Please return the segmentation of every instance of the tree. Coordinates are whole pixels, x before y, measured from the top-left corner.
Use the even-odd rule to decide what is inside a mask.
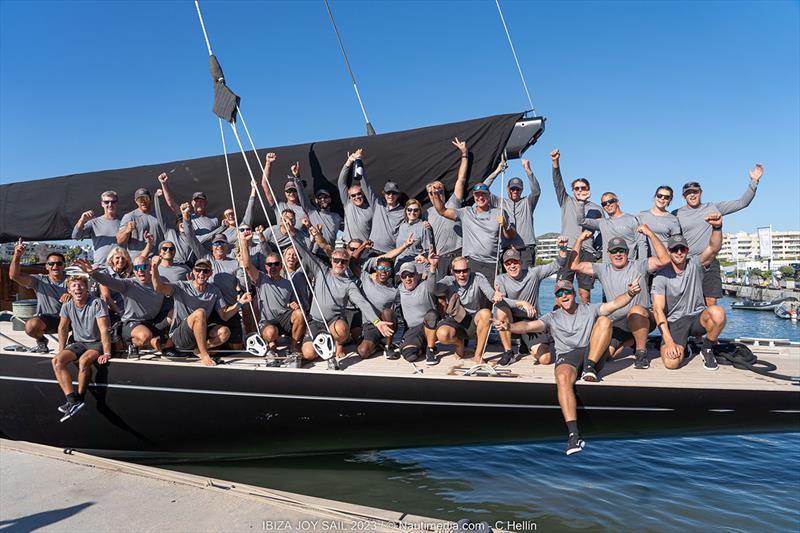
[[[788,279],[794,278],[795,274],[795,269],[792,267],[787,265],[779,268],[779,272],[783,275],[784,278],[790,278]]]

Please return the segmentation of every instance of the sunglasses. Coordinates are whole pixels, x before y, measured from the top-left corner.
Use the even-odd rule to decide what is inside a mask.
[[[117,204],[118,202],[118,200],[102,200],[102,204],[105,205],[110,205]]]
[[[149,202],[151,200],[149,196],[140,196],[136,198],[135,201],[140,202],[138,201]]]
[[[618,202],[618,199],[614,198],[612,198],[605,201],[601,202],[601,206],[604,207],[614,204]]]
[[[404,272],[400,274],[400,278],[402,279],[405,279],[414,277],[415,274],[410,272]]]
[[[520,192],[524,189],[517,187],[511,187],[510,186],[509,191],[513,192],[515,191]]]
[[[222,247],[226,245],[228,243],[224,242],[214,242],[213,244],[212,242],[212,247]]]
[[[561,297],[565,295],[571,295],[575,292],[574,291],[570,289],[560,289],[554,293],[556,297]]]
[[[670,200],[672,199],[672,195],[668,195],[657,193],[656,196],[656,198],[663,200]]]
[[[211,270],[207,268],[194,268],[194,272],[200,274],[205,274],[207,275],[211,273]]]
[[[286,189],[285,192],[287,194],[296,194],[297,192],[297,190],[295,189]]]
[[[332,258],[332,262],[335,264],[345,264],[349,261],[347,259],[341,258]]]
[[[239,232],[243,233],[244,232],[251,231],[253,230],[249,227],[240,227],[239,230]]]
[[[405,212],[412,213],[419,213],[421,210],[418,208],[410,208],[405,210],[407,211]]]
[[[50,261],[46,263],[49,266],[63,266],[65,262],[61,261]]]
[[[383,194],[388,195],[398,195],[399,193],[400,192],[392,191],[384,191]]]
[[[456,274],[462,274],[467,273],[471,270],[468,268],[466,269],[453,269],[453,273]]]
[[[167,246],[159,248],[161,249],[159,250],[163,251],[172,251],[174,252],[176,248],[174,247]]]
[[[623,248],[615,248],[610,250],[609,249],[609,254],[627,254],[628,252],[628,250]]]
[[[381,265],[379,265],[375,267],[377,271],[386,272],[392,272],[393,268],[389,266]]]
[[[701,190],[697,189],[690,189],[685,191],[684,191],[683,195],[686,196],[686,195],[695,194],[699,194]]]
[[[669,251],[671,252],[680,253],[686,253],[688,252],[688,248],[684,246],[678,246],[673,248],[672,247]]]
[[[354,252],[358,251],[359,247],[357,246],[355,247],[348,247],[347,249],[352,252]]]
[[[589,188],[585,186],[576,186],[572,188],[575,191],[589,191]]]
[[[318,195],[316,196],[317,200],[321,200],[326,199],[330,200],[331,198],[331,196],[326,194],[321,194],[323,195]]]
[[[281,266],[281,262],[269,262],[265,263],[267,267],[271,268],[273,267],[277,267]]]
[[[354,193],[349,195],[349,197],[354,199],[357,198],[365,196],[360,192],[358,193]]]
[[[146,264],[139,264],[137,265],[133,265],[133,267],[132,267],[134,271],[144,271],[146,270],[148,265]]]

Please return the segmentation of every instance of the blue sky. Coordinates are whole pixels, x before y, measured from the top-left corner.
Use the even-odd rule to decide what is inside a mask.
[[[537,233],[559,230],[559,215],[549,171],[549,150],[560,147],[565,177],[587,176],[593,184],[593,200],[606,190],[618,192],[623,209],[634,213],[649,207],[656,186],[663,183],[678,187],[690,178],[703,183],[706,201],[737,198],[748,184],[747,171],[758,160],[766,169],[757,197],[748,209],[728,218],[725,231],[748,230],[771,223],[776,230],[800,228],[800,6],[797,2],[501,2],[537,110],[548,118],[546,134],[527,153],[544,189],[536,214]],[[1,2],[0,7],[0,179],[2,183],[217,154],[221,152],[217,122],[210,112],[212,94],[205,47],[192,2]],[[371,120],[379,133],[526,109],[527,103],[494,2],[330,2]],[[322,0],[305,2],[202,2],[209,34],[230,85],[243,97],[242,107],[258,146],[274,146],[364,134],[363,122]],[[512,173],[522,173],[518,162],[513,162]]]

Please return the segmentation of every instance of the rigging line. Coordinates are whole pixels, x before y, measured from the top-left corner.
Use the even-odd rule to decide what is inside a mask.
[[[368,135],[375,135],[375,131],[369,120],[353,73],[345,50],[336,25],[329,5],[328,0],[324,0],[325,5],[342,54],[355,92],[363,115],[366,123]]]
[[[249,142],[263,176],[264,168],[260,159],[256,148],[246,123],[245,119],[237,105],[237,113],[241,121]],[[295,245],[293,237],[290,233],[288,225],[276,211],[276,219],[280,219],[286,230],[291,244],[295,250],[299,258],[299,254]],[[315,303],[330,335],[330,328],[326,317],[320,305],[316,299],[312,297],[312,301]],[[309,290],[313,290],[313,286],[301,259],[299,262],[300,268],[306,280]],[[264,211],[265,217],[269,220],[265,205],[261,198],[260,191],[257,190],[257,194],[262,208]],[[272,185],[267,179],[267,184],[274,200],[276,197]],[[274,229],[271,225],[270,228],[275,241],[276,245],[280,251]],[[309,216],[308,212],[303,209],[307,217]],[[282,253],[281,255],[281,261],[283,261]],[[296,182],[295,180],[296,185],[300,185]],[[309,332],[311,331],[309,325]],[[332,294],[329,288],[329,292]],[[327,288],[327,281],[326,286]]]
[[[198,0],[195,0],[195,5],[203,33],[208,50],[209,56],[213,55],[212,49],[210,43],[207,33],[202,14],[200,8]]]
[[[222,119],[218,118],[224,157],[231,200],[232,209],[234,213],[235,224],[237,235],[237,243],[241,244],[241,242],[238,238],[240,220],[237,211],[233,188],[226,144],[222,123]],[[254,319],[258,323],[252,300],[249,303],[249,307]],[[245,281],[245,290],[249,293],[249,285],[247,273],[245,272],[243,277]],[[239,249],[240,254],[249,253],[249,250]]]
[[[232,130],[239,146],[251,179],[255,181],[250,163],[247,157],[237,130],[235,123],[231,123]],[[312,298],[312,300],[316,305],[325,324],[326,329],[331,337],[330,327],[318,301]],[[268,223],[269,219],[267,210],[260,193],[257,188],[256,193]],[[289,231],[288,225],[277,212],[276,217],[280,219],[286,229],[290,242],[295,249],[294,241]],[[299,264],[302,271],[308,284],[309,290],[313,288],[302,261]],[[289,281],[298,304],[300,304],[300,299],[293,281],[289,276]],[[300,306],[309,334],[313,333],[304,309]],[[270,223],[270,230],[278,250],[280,250],[274,228]],[[268,180],[267,184],[274,199],[276,197],[271,185]],[[285,265],[282,253],[278,252],[281,257],[281,262]],[[238,110],[239,116],[241,118],[240,110]],[[261,165],[259,160],[259,167]]]
[[[523,74],[511,37],[504,18],[502,10],[500,6],[499,0],[495,0],[498,11],[500,15],[501,21],[505,31],[519,73],[529,104],[531,111],[536,114],[524,75]]]

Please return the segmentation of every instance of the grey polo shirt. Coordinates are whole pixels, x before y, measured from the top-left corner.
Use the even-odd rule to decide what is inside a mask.
[[[543,315],[540,319],[547,327],[554,341],[556,354],[565,354],[575,349],[588,347],[592,330],[602,304],[578,304],[575,313],[571,314],[560,308]]]
[[[503,213],[508,221],[508,216],[498,208],[491,208],[487,211],[480,211],[474,206],[456,209],[457,218],[461,221],[463,232],[463,256],[485,263],[496,263],[498,248],[498,239],[500,235],[500,227],[496,218]]]
[[[511,307],[513,316],[517,318],[528,318],[527,313],[523,310],[516,307],[516,302],[520,300],[528,302],[536,308],[538,314],[541,310],[539,306],[539,290],[542,280],[558,272],[560,265],[556,260],[549,264],[523,269],[519,278],[513,278],[507,272],[497,276],[496,283],[497,288],[504,296],[504,301]]]
[[[423,323],[425,314],[429,311],[437,309],[436,297],[434,293],[438,279],[438,271],[428,276],[425,280],[419,282],[417,286],[412,290],[407,290],[403,284],[398,288],[400,303],[404,319],[408,328],[415,327]]]
[[[459,220],[454,221],[442,216],[436,210],[434,206],[427,209],[427,220],[432,225],[433,240],[436,250],[439,255],[450,253],[462,248],[462,226]],[[462,200],[457,197],[455,193],[450,196],[445,204],[445,208],[458,209],[462,207]]]
[[[626,266],[618,270],[613,267],[610,262],[596,263],[592,265],[594,274],[601,283],[606,301],[610,302],[623,293],[627,292],[627,285],[632,282],[638,275],[640,285],[643,290],[638,294],[625,306],[608,316],[614,322],[614,326],[629,332],[626,316],[632,306],[639,305],[647,309],[651,308],[650,296],[647,290],[649,273],[649,260],[645,259],[629,260]]]
[[[635,217],[624,212],[621,216],[614,218],[579,218],[579,222],[583,228],[593,231],[599,231],[603,244],[603,255],[607,250],[607,246],[611,239],[618,237],[624,239],[629,249],[629,259],[636,259],[642,257],[646,257],[647,250],[646,245],[646,238],[641,234],[637,230],[639,223]]]
[[[559,168],[553,168],[553,181],[557,198],[561,209],[561,232],[568,240],[567,246],[571,248],[583,230],[578,221],[583,218],[588,219],[598,219],[603,218],[603,212],[600,206],[590,201],[581,203],[567,193]],[[595,241],[588,239],[583,242],[581,250],[599,257],[602,244],[597,237]]]
[[[533,173],[528,175],[530,191],[528,195],[515,202],[506,196],[502,198],[502,207],[509,217],[509,221],[515,228],[517,233],[512,241],[503,238],[503,248],[513,247],[520,249],[536,246],[536,239],[534,229],[534,211],[540,198],[541,190],[538,180]],[[491,206],[500,207],[500,197],[493,194],[491,198]],[[484,183],[491,186],[496,177],[485,178]]]
[[[121,294],[124,301],[124,311],[121,318],[123,322],[131,321],[148,320],[155,318],[161,310],[165,296],[156,291],[151,284],[142,283],[135,278],[129,278],[119,279],[99,270],[92,274],[92,278],[98,282]]]
[[[386,252],[393,249],[399,227],[404,220],[404,207],[398,203],[394,208],[389,208],[385,200],[376,193],[371,186],[364,175],[361,181],[362,189],[369,203],[374,210],[374,214],[369,238],[374,242],[374,250],[382,252]]]
[[[645,224],[651,229],[656,236],[666,248],[669,237],[680,234],[682,232],[680,223],[678,219],[675,215],[668,213],[660,216],[653,214],[650,210],[646,210],[639,213],[637,217],[640,223]],[[648,256],[654,256],[655,254],[649,241],[646,238],[648,246]]]
[[[71,327],[73,339],[77,342],[97,342],[101,340],[100,329],[97,323],[97,319],[103,317],[108,317],[108,309],[105,303],[99,298],[90,296],[83,307],[78,307],[72,299],[63,305],[59,313],[61,317],[69,319]]]
[[[172,296],[174,302],[173,315],[173,321],[170,330],[170,334],[174,332],[177,328],[191,313],[200,308],[204,309],[207,319],[214,310],[221,312],[227,305],[218,288],[214,285],[210,283],[207,284],[204,291],[200,292],[194,285],[193,281],[180,281],[176,283],[171,283],[174,289]]]
[[[128,240],[126,247],[132,257],[138,254],[146,247],[146,242],[144,239],[144,232],[147,231],[154,236],[154,246],[156,246],[161,242],[163,237],[156,217],[148,213],[143,213],[138,208],[124,215],[120,222],[119,227],[123,228],[127,227],[129,221],[134,220],[136,225]]]
[[[484,275],[478,272],[471,272],[464,286],[459,285],[453,276],[446,276],[438,284],[448,287],[457,293],[462,304],[466,311],[472,314],[477,313],[480,309],[490,307],[495,292],[491,285]]]
[[[30,275],[31,279],[31,288],[36,294],[37,303],[36,314],[58,315],[61,309],[62,305],[59,300],[62,295],[67,292],[66,277],[60,282],[53,282],[47,275],[39,274]]]
[[[288,305],[296,300],[289,280],[282,277],[276,280],[274,280],[264,273],[260,272],[259,277],[255,285],[259,301],[259,308],[262,321],[267,321],[276,320],[289,310]]]
[[[360,207],[353,204],[349,196],[347,181],[350,170],[349,166],[345,164],[340,172],[337,184],[342,204],[344,207],[344,238],[345,242],[355,239],[363,241],[369,239],[374,211],[372,206],[366,198],[364,204]]]
[[[666,301],[665,310],[668,322],[674,322],[683,317],[696,315],[702,312],[706,307],[703,292],[702,284],[704,269],[700,260],[700,256],[687,257],[685,269],[678,274],[671,263],[657,272],[653,278],[651,290],[652,295],[666,295]]]
[[[82,240],[89,237],[92,241],[93,251],[93,264],[104,264],[110,251],[117,246],[117,242],[116,237],[119,229],[120,221],[118,218],[108,219],[102,216],[91,219],[84,224],[83,229],[76,223],[72,233],[72,239],[77,240]]]

